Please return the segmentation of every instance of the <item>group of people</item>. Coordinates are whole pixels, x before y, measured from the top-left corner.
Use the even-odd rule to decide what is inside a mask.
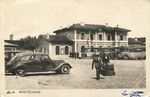
[[[79,54],[79,52],[70,52],[70,53],[69,57],[72,58],[76,58],[74,59],[78,58],[81,58]]]
[[[95,65],[96,73],[96,79],[99,80],[100,79],[100,75],[102,72],[103,67],[106,67],[107,69],[109,61],[110,60],[108,55],[107,55],[105,53],[98,55],[94,55],[93,58],[92,65],[92,69],[93,69]]]

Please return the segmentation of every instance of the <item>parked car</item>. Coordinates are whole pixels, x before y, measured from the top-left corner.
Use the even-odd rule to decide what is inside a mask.
[[[65,62],[66,61],[60,60],[54,60],[50,59],[50,58],[47,54],[35,53],[20,53],[16,55],[7,63],[5,68],[6,72],[7,72],[17,75],[22,76],[22,77],[26,75],[27,72],[40,72],[51,71],[55,71],[56,73],[60,73],[67,74],[71,71],[69,70],[73,67],[70,64]]]
[[[142,48],[129,48],[128,50],[121,52],[118,54],[118,58],[121,59],[127,60],[130,59],[146,59],[146,51]]]

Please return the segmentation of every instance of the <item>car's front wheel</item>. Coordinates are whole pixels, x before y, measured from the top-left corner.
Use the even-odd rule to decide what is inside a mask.
[[[70,71],[70,66],[66,65],[63,65],[61,68],[61,73],[66,74],[68,74]]]
[[[16,71],[16,75],[23,77],[27,74],[26,73],[23,69],[19,69],[17,70]]]

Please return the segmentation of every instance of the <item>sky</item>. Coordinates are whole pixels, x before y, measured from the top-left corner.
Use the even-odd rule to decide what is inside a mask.
[[[117,24],[118,26],[124,28],[132,30],[129,32],[128,37],[146,37],[148,34],[150,30],[149,29],[149,9],[150,0],[0,0],[1,6],[1,25],[3,37],[5,39],[9,39],[10,34],[14,34],[14,39],[18,39],[23,38],[30,35],[31,36],[37,36],[40,34],[47,34],[45,33],[53,34],[53,32],[61,27],[65,27],[69,25],[71,25],[75,23],[83,22],[87,24],[98,24],[105,25],[107,22],[109,26],[115,27]]]

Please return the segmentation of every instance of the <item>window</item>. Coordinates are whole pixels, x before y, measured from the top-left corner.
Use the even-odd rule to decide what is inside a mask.
[[[56,46],[56,55],[59,55],[60,47],[58,46]]]
[[[107,40],[111,40],[111,36],[109,35],[107,35]]]
[[[24,56],[19,60],[22,61],[30,60],[32,56]]]
[[[41,58],[41,60],[49,60],[49,56],[45,55],[42,55]]]
[[[120,40],[123,40],[123,35],[120,35]]]
[[[84,33],[81,33],[81,38],[82,40],[86,38],[85,37]]]
[[[77,33],[77,39],[79,39],[79,33]]]
[[[35,55],[34,60],[38,61],[42,58],[41,57],[40,55]]]
[[[102,34],[99,34],[99,40],[102,40]]]
[[[65,46],[65,55],[68,55],[69,53],[69,47],[67,46]]]
[[[93,40],[94,38],[94,34],[90,34],[90,39]]]
[[[85,46],[81,46],[81,52],[84,52],[85,50]]]

